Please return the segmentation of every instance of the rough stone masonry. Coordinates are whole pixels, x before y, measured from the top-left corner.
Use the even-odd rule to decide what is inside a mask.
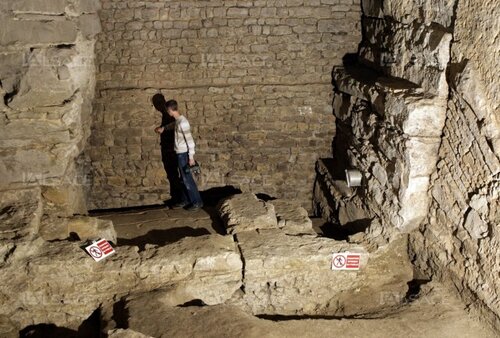
[[[450,284],[459,292],[472,311],[477,311],[483,320],[500,328],[499,245],[500,207],[500,139],[498,77],[500,47],[498,43],[500,31],[496,1],[440,0],[413,2],[398,0],[377,1],[365,0],[363,4],[363,38],[355,65],[334,70],[335,95],[334,111],[338,119],[333,159],[317,163],[318,183],[315,197],[318,212],[345,227],[364,225],[367,237],[379,243],[398,237],[401,232],[411,232],[413,256],[420,278],[433,278]],[[341,170],[352,167],[362,170],[364,178],[363,186],[349,189],[339,177]]]
[[[103,0],[100,15],[104,27],[97,44],[97,92],[94,107],[91,143],[88,153],[92,169],[91,208],[109,208],[160,203],[167,198],[168,187],[160,158],[159,141],[152,129],[159,124],[160,114],[151,106],[151,97],[160,90],[167,99],[176,98],[193,126],[198,149],[197,158],[203,166],[202,189],[219,186],[233,185],[243,190],[261,192],[278,197],[299,198],[309,210],[313,184],[315,160],[329,154],[334,133],[334,119],[331,112],[331,68],[341,62],[345,53],[356,51],[360,38],[360,0],[174,1]]]

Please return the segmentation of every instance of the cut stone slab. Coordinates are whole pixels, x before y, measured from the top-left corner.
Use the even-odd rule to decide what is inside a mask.
[[[258,232],[244,232],[236,236],[245,263],[244,284],[244,291],[235,295],[230,303],[239,306],[255,315],[303,315],[348,316],[372,313],[390,308],[395,304],[381,304],[380,297],[385,293],[406,294],[407,284],[413,277],[412,267],[408,258],[406,237],[402,237],[388,245],[370,253],[365,250],[363,246],[350,244],[326,238],[319,238],[311,236],[289,236],[278,230],[263,230]],[[352,252],[361,254],[361,269],[357,271],[331,271],[332,252]]]
[[[85,217],[66,218],[45,218],[42,222],[40,228],[40,234],[42,238],[48,241],[59,240],[63,240],[69,238],[73,233],[77,235],[79,239],[83,241],[90,240],[95,240],[103,238],[114,243],[117,243],[117,234],[111,221],[99,219],[91,217]]]
[[[67,185],[47,186],[42,188],[42,196],[44,200],[44,210],[45,214],[50,214],[51,216],[66,217],[72,216],[76,214],[83,215],[87,213],[87,209],[85,201],[85,194],[82,185],[65,184]]]
[[[293,235],[304,234],[316,234],[312,227],[312,222],[306,209],[302,207],[300,203],[288,200],[273,200],[271,202],[275,209],[278,222],[277,226],[287,234]]]
[[[235,195],[223,201],[219,207],[219,213],[229,234],[232,234],[259,229],[266,229],[277,228],[278,225],[274,207],[272,203],[259,200],[255,194],[251,193],[245,193],[241,194]]]
[[[71,44],[75,42],[77,35],[76,25],[71,21],[67,20],[43,22],[44,21],[17,20],[11,19],[5,19],[0,22],[0,45],[21,44],[42,45],[47,44],[51,44],[55,45],[60,44]]]
[[[181,302],[198,299],[209,305],[220,304],[230,298],[241,286],[242,264],[238,250],[231,236],[209,235],[195,238],[186,238],[165,247],[148,247],[142,252],[138,254],[138,248],[125,246],[115,248],[117,252],[98,264],[81,249],[77,243],[64,241],[49,243],[40,240],[13,251],[8,262],[2,266],[2,273],[0,277],[0,314],[9,317],[13,323],[20,327],[41,323],[52,323],[60,327],[76,328],[98,308],[100,304],[132,294],[161,289],[172,292],[175,296],[182,295]]]
[[[0,192],[0,238],[18,238],[26,236],[30,237],[38,232],[42,210],[42,206],[40,194],[40,189],[36,188],[32,189],[10,190]]]

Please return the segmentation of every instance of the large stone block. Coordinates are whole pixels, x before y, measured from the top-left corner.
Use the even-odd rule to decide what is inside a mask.
[[[114,243],[117,243],[117,234],[111,221],[98,219],[91,217],[80,217],[65,218],[59,217],[47,217],[42,220],[40,228],[40,236],[47,241],[64,240],[76,235],[81,241],[95,240],[103,238]]]
[[[7,103],[8,106],[14,109],[23,110],[31,109],[36,107],[59,106],[70,99],[78,88],[76,85],[76,80],[72,75],[71,71],[72,63],[77,62],[78,55],[75,49],[71,48],[50,48],[48,49],[34,49],[27,57],[27,69],[20,80],[17,92],[11,96]],[[83,66],[78,63],[77,67]]]
[[[446,71],[450,57],[450,44],[452,35],[443,28],[416,23],[405,25],[385,19],[374,19],[366,18],[364,24],[364,36],[366,36],[361,45],[359,56],[362,61],[383,72],[387,75],[408,80],[423,88],[425,92],[444,97],[448,96],[448,85],[446,79]]]
[[[42,212],[42,205],[40,193],[40,188],[29,189],[13,190],[0,191],[0,238],[18,239],[26,236],[30,237],[36,234],[38,230]]]
[[[86,205],[84,189],[82,185],[68,184],[63,185],[51,186],[46,186],[42,188],[42,194],[44,201],[44,212],[52,216],[63,217],[68,217],[76,214],[83,215],[87,214],[87,209]]]
[[[402,23],[409,24],[416,20],[426,24],[437,23],[445,27],[449,27],[453,21],[455,0],[429,0],[417,1],[395,0],[362,0],[362,6],[364,15],[379,18],[390,17]]]
[[[3,300],[0,306],[0,314],[8,316],[19,327],[40,323],[53,323],[61,327],[75,328],[102,304],[127,295],[161,289],[180,295],[180,301],[199,300],[211,305],[224,302],[241,286],[242,264],[237,248],[231,236],[209,235],[195,238],[186,238],[173,244],[162,247],[147,247],[145,251],[139,253],[137,247],[117,247],[114,255],[99,263],[94,262],[75,242],[60,242],[48,243],[41,241],[27,244],[14,250],[8,263],[3,265],[0,280],[0,295]]]
[[[16,0],[12,1],[11,8],[16,13],[44,14],[49,15],[61,15],[65,13],[66,5],[67,7],[68,0],[53,0],[49,1],[29,0]]]
[[[320,315],[345,316],[369,313],[382,310],[388,306],[379,302],[385,291],[404,294],[407,290],[407,282],[412,279],[412,268],[407,255],[407,245],[404,237],[374,252],[367,252],[362,246],[313,236],[289,236],[278,230],[264,230],[257,232],[246,232],[236,235],[245,262],[244,285],[244,292],[231,301],[247,309],[253,314],[282,315]],[[346,251],[360,253],[362,258],[360,271],[331,271],[332,253]]]
[[[0,176],[3,177],[0,186],[7,188],[9,185],[14,186],[27,186],[56,184],[68,179],[62,176],[66,173],[69,178],[70,173],[66,171],[73,162],[78,152],[78,150],[75,145],[67,144],[59,144],[51,147],[47,146],[38,148],[18,149],[12,148],[0,151],[0,156],[3,156],[3,161],[0,165]]]
[[[75,42],[77,34],[76,24],[69,20],[53,21],[37,21],[25,20],[3,19],[0,23],[0,45],[26,45],[35,46],[46,45],[71,44]]]
[[[228,233],[232,234],[259,229],[277,228],[278,225],[274,207],[272,203],[260,200],[252,193],[242,193],[244,194],[235,195],[223,201],[219,207],[219,213],[225,224]]]
[[[283,200],[279,199],[271,201],[275,209],[278,222],[277,227],[283,230],[287,234],[291,235],[306,234],[316,234],[312,227],[312,222],[308,214],[307,210],[303,208],[299,202],[290,200]]]

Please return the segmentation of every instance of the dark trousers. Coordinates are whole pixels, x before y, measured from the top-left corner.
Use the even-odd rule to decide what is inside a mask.
[[[189,164],[189,157],[187,152],[183,153],[177,154],[178,164],[182,179],[184,189],[182,189],[183,195],[182,201],[187,204],[191,204],[199,207],[203,206],[203,202],[199,192],[195,181],[192,175],[191,170]]]
[[[169,182],[171,202],[176,203],[182,202],[183,198],[183,188],[182,179],[179,172],[177,155],[173,149],[169,149],[166,147],[162,147],[161,152],[163,165]]]

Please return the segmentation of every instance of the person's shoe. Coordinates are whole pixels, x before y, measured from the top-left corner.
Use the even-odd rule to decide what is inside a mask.
[[[188,211],[196,211],[202,208],[204,206],[202,205],[197,205],[193,204],[185,208]]]
[[[176,209],[181,209],[185,207],[186,207],[187,204],[185,203],[179,202],[177,203],[176,203],[170,206],[170,208],[175,210]]]

